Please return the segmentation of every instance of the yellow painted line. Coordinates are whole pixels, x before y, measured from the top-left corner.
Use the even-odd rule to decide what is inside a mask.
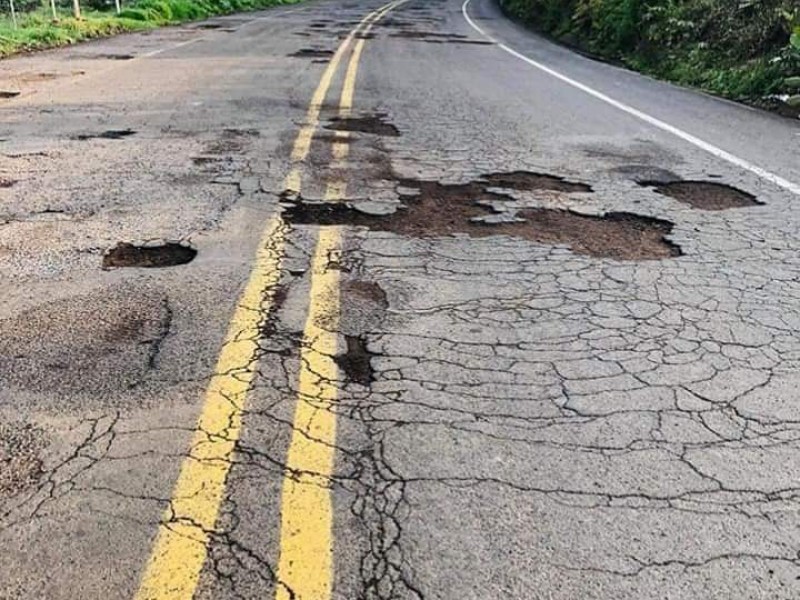
[[[288,454],[282,492],[280,550],[276,600],[326,600],[331,597],[333,565],[332,522],[332,506],[329,486],[334,464],[334,446],[336,435],[336,419],[333,410],[337,397],[338,368],[333,357],[337,354],[338,338],[336,332],[339,314],[339,269],[328,269],[329,255],[341,251],[341,235],[338,228],[321,228],[312,264],[311,299],[305,330],[293,433]]]
[[[159,528],[149,560],[145,568],[135,600],[192,600],[207,553],[210,535],[215,529],[235,446],[240,434],[242,413],[250,385],[256,372],[260,326],[273,307],[275,289],[281,277],[280,268],[286,242],[286,227],[280,217],[274,217],[269,222],[262,237],[250,276],[233,316],[212,378],[206,391],[202,409],[187,457],[182,464],[169,507]],[[294,163],[285,181],[286,190],[300,191],[302,177],[299,165],[308,155],[323,103],[338,67],[359,28],[382,13],[378,10],[367,16],[341,44],[325,71],[313,96],[304,124],[295,141],[291,157]],[[326,247],[322,235],[318,251]],[[314,468],[323,470],[326,465],[314,464]]]
[[[278,216],[270,220],[260,245],[250,277],[236,308],[212,378],[207,389],[202,410],[187,458],[183,462],[173,493],[170,507],[161,524],[135,600],[192,600],[206,555],[209,533],[214,530],[235,445],[239,438],[242,411],[255,371],[260,326],[272,307],[275,288],[281,276],[280,268],[285,240],[285,226]]]
[[[301,357],[297,401],[283,484],[281,502],[280,552],[277,575],[276,600],[331,600],[333,584],[333,515],[331,485],[335,457],[337,385],[339,370],[334,358],[338,353],[338,327],[340,316],[340,270],[329,268],[330,258],[342,252],[343,244],[341,230],[337,227],[320,228],[311,269],[310,307],[304,329],[304,342]],[[359,39],[354,47],[345,76],[339,104],[339,117],[351,115],[359,63],[364,46],[364,39]],[[333,148],[333,167],[339,167],[349,154],[349,135],[340,131]],[[333,180],[327,183],[325,201],[336,202],[346,198],[346,181]],[[382,10],[363,30],[364,35],[387,12],[403,2],[393,2]]]

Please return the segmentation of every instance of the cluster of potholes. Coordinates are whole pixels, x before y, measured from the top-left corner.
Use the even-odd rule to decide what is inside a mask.
[[[393,175],[386,176],[397,183],[402,204],[393,213],[379,214],[360,209],[358,203],[324,203],[308,201],[290,194],[284,194],[285,218],[291,224],[354,226],[419,238],[438,237],[461,233],[476,238],[498,235],[508,235],[540,244],[569,246],[574,253],[619,260],[642,260],[674,257],[682,255],[680,247],[668,239],[674,227],[672,221],[626,212],[610,212],[600,215],[586,214],[567,209],[547,208],[523,208],[510,215],[502,203],[516,200],[503,191],[544,191],[568,194],[593,192],[591,186],[546,173],[515,171],[491,173],[467,183],[453,184],[398,178]],[[664,178],[660,180],[637,180],[637,184],[700,210],[714,211],[763,205],[755,196],[731,186],[716,182]],[[325,128],[338,131],[350,131],[395,137],[401,134],[382,112],[363,116],[331,119]]]
[[[467,183],[452,184],[401,178],[396,180],[400,188],[410,192],[401,194],[402,207],[390,214],[371,214],[358,209],[357,205],[342,203],[312,203],[287,196],[284,217],[289,223],[309,225],[350,225],[417,238],[438,237],[461,233],[477,238],[499,235],[508,235],[541,244],[569,245],[575,253],[622,260],[633,260],[666,258],[680,255],[680,248],[665,237],[671,233],[673,224],[667,221],[625,212],[612,212],[600,216],[586,215],[563,209],[531,208],[518,211],[513,219],[487,220],[492,215],[506,215],[496,204],[515,199],[496,190],[500,188],[521,191],[542,190],[567,193],[588,193],[592,191],[590,186],[551,175],[524,171],[492,173]]]
[[[329,226],[353,226],[418,238],[430,238],[461,234],[476,238],[506,235],[544,245],[565,245],[577,254],[620,260],[663,259],[682,255],[680,247],[668,238],[675,224],[667,220],[621,211],[594,215],[558,208],[522,208],[511,214],[502,204],[516,200],[503,191],[543,191],[567,194],[588,194],[594,192],[590,185],[549,174],[526,171],[488,173],[468,183],[450,184],[390,176],[399,187],[401,204],[394,212],[377,214],[360,209],[357,203],[330,203],[312,202],[290,194],[284,194],[284,218],[291,224]],[[636,181],[639,185],[698,209],[714,211],[762,205],[755,196],[731,186],[715,182],[665,179]],[[196,258],[197,250],[180,242],[139,245],[122,242],[103,255],[103,268],[137,267],[156,268],[186,264]],[[325,128],[331,130],[397,137],[401,132],[389,122],[385,113],[367,115],[331,118]],[[229,150],[240,144],[243,137],[258,134],[250,131],[226,130],[213,151]],[[92,135],[116,139],[131,134],[131,129]]]

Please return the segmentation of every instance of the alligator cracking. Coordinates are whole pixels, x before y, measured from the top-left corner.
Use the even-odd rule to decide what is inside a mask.
[[[354,226],[419,238],[439,237],[462,233],[475,238],[508,235],[539,244],[570,246],[573,252],[594,257],[621,260],[652,260],[681,256],[680,247],[666,238],[673,230],[673,222],[626,212],[612,212],[597,216],[562,209],[530,208],[519,210],[514,219],[487,222],[486,217],[501,213],[493,204],[514,199],[496,189],[504,187],[516,190],[544,190],[562,192],[587,192],[592,189],[584,184],[545,174],[516,171],[509,173],[492,173],[466,184],[442,184],[438,182],[398,179],[400,187],[415,190],[412,194],[401,195],[402,206],[391,214],[369,214],[358,209],[357,204],[337,203],[311,203],[285,196],[287,206],[284,215],[288,222],[295,224]]]

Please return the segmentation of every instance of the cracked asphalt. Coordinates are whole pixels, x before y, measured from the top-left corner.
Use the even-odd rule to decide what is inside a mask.
[[[325,0],[89,43],[0,61],[0,89],[21,94],[0,102],[0,491],[0,600],[145,599],[458,600],[502,597],[540,600],[793,600],[800,597],[800,308],[799,196],[785,185],[800,183],[800,124],[658,82],[560,49],[507,20],[490,0],[410,0],[359,26],[380,1]],[[285,578],[287,485],[314,486],[333,516],[329,527],[312,504],[306,519],[329,532],[332,566],[325,595],[303,593]],[[187,536],[200,568],[187,591],[144,592],[147,566],[167,560],[153,546],[164,528]],[[181,498],[179,480],[188,464],[222,473],[224,485],[210,528],[186,515],[184,506],[205,499],[211,484]],[[219,392],[232,409],[215,431],[202,429],[210,392],[219,381],[243,387],[246,398]],[[298,438],[333,453],[332,469],[293,466]],[[300,404],[336,428],[332,443],[298,420]],[[329,71],[331,88],[310,122],[309,103]],[[224,370],[220,352],[247,346],[243,363]],[[307,157],[296,159],[303,130],[313,133]],[[209,459],[197,440],[231,449]],[[246,293],[259,271],[264,280],[254,304]],[[326,558],[300,549],[312,571]],[[293,168],[302,175],[302,190],[288,185]],[[348,81],[356,86],[352,109],[346,107]],[[525,63],[509,49],[563,76]],[[237,314],[252,324],[237,330]]]

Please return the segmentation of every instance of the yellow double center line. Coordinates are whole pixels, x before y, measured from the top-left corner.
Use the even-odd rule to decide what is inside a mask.
[[[249,278],[233,316],[209,386],[187,457],[183,461],[168,509],[161,524],[134,600],[189,600],[193,599],[222,503],[233,453],[241,431],[242,412],[256,371],[261,326],[273,309],[276,285],[280,282],[287,230],[279,215],[267,223]],[[287,458],[282,497],[280,551],[276,600],[329,600],[332,589],[333,558],[332,515],[330,483],[333,467],[336,424],[333,406],[337,396],[338,371],[334,360],[338,347],[337,327],[339,315],[339,271],[327,269],[330,255],[342,252],[341,232],[336,228],[320,230],[312,265],[311,299],[305,331],[293,434]],[[339,106],[339,116],[348,116],[352,108],[358,66],[364,43],[364,36],[381,17],[406,0],[397,0],[367,15],[340,45],[323,74],[310,103],[304,124],[297,135],[291,154],[292,165],[285,181],[285,189],[300,194],[303,167],[319,124],[322,107],[340,63],[358,35],[345,75]],[[342,131],[333,148],[334,165],[342,163],[349,153],[348,134]],[[328,181],[325,199],[336,202],[345,196],[347,186],[343,181]]]

